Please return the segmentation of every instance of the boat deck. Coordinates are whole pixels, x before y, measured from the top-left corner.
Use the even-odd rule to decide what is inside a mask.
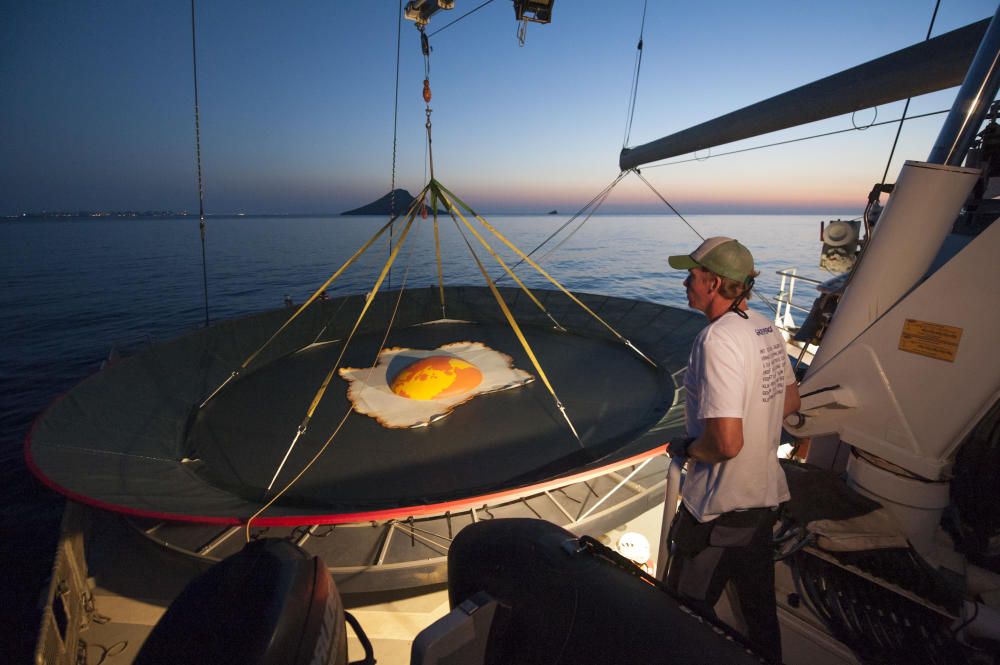
[[[63,542],[77,540],[85,545],[76,552],[85,555],[85,568],[80,562],[72,563],[87,575],[80,593],[83,609],[80,613],[79,648],[87,654],[87,662],[94,663],[113,658],[116,665],[130,665],[154,626],[171,602],[190,580],[206,569],[211,562],[163,547],[145,536],[122,516],[68,502],[63,524]],[[412,640],[419,632],[450,611],[447,589],[440,584],[416,589],[373,593],[341,594],[345,608],[357,618],[372,643],[376,659],[382,665],[405,665],[409,663]],[[611,543],[625,530],[638,531],[655,543],[660,531],[663,506],[657,506],[603,536]],[[54,635],[45,636],[45,630],[38,644],[50,646],[45,663],[77,663],[75,657],[60,651]],[[67,622],[57,601],[46,613],[46,624],[65,630]],[[351,661],[361,660],[365,652],[353,631],[348,629],[348,654]],[[59,595],[58,575],[50,595]]]

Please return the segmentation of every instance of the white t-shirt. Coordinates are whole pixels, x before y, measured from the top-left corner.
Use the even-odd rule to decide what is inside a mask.
[[[776,506],[790,498],[787,483],[777,458],[777,449],[780,442],[785,388],[795,381],[782,336],[768,319],[753,311],[747,311],[748,320],[729,311],[704,328],[693,343],[685,379],[686,397],[686,423],[688,435],[696,438],[703,432],[706,418],[733,417],[742,419],[744,444],[740,452],[731,459],[715,464],[689,460],[682,492],[683,505],[701,522],[709,521],[726,512],[743,509]]]

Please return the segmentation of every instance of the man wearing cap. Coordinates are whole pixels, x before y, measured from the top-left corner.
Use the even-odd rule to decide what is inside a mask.
[[[675,459],[686,462],[687,470],[681,494],[682,503],[670,531],[671,557],[666,584],[702,612],[711,614],[726,584],[731,583],[751,641],[772,661],[781,661],[780,633],[775,607],[772,532],[778,504],[790,499],[787,484],[777,458],[782,419],[799,408],[799,395],[782,337],[770,320],[746,307],[756,275],[751,253],[735,239],[712,236],[689,255],[669,257],[670,267],[689,270],[685,284],[689,306],[705,314],[709,322],[693,342],[685,379],[687,439],[671,442],[668,450]]]

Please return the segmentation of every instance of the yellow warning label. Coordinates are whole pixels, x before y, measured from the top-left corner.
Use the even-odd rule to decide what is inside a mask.
[[[904,323],[898,349],[932,358],[953,362],[956,356],[963,329],[946,325],[915,320],[907,319]]]

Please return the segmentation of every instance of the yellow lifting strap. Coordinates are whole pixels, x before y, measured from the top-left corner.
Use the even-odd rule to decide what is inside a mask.
[[[353,406],[349,406],[337,425],[313,456],[298,472],[294,477],[290,480],[277,492],[255,513],[248,519],[245,525],[245,534],[247,542],[250,542],[250,530],[252,522],[265,512],[305,475],[308,471],[325,452],[343,427],[353,410]],[[379,348],[379,354],[384,348],[394,321],[398,312],[400,303],[405,290],[405,286],[409,272],[409,260],[407,266],[399,292],[396,298],[396,303],[384,336]],[[368,371],[368,378],[377,366],[377,355]],[[267,490],[269,492],[277,477],[277,472]]]
[[[599,316],[556,280],[552,276],[490,224],[440,183],[434,183],[443,191],[464,207],[469,213],[520,257],[571,299],[606,328],[618,339],[625,344],[653,366],[657,367],[656,363]]]
[[[204,407],[213,398],[233,379],[237,376],[266,348],[304,311],[349,267],[375,243],[394,223],[399,218],[395,215],[384,225],[360,248],[299,307],[274,333],[235,370],[199,405],[199,409]],[[414,200],[406,217],[411,220],[415,213],[419,201],[427,190],[426,186]]]
[[[498,263],[540,310],[550,319],[557,330],[565,333],[565,328],[552,316],[532,292],[513,271],[491,246],[462,214],[450,199],[442,193],[438,193],[448,207],[449,212],[454,219],[456,215]]]
[[[406,239],[416,217],[417,206],[413,206],[408,214],[407,222],[401,235],[384,266],[372,290],[366,296],[364,305],[350,333],[345,339],[335,364],[331,368],[314,397],[302,422],[298,427],[292,441],[281,462],[278,466],[268,486],[267,491],[271,489],[288,459],[298,440],[307,429],[312,416],[325,394],[334,375],[339,367],[344,356],[345,352],[379,290]]]
[[[430,198],[433,215],[433,226],[438,276],[439,296],[440,301],[442,318],[446,318],[445,300],[443,286],[443,278],[442,259],[439,235],[438,210],[437,207],[437,189],[430,187],[433,182],[428,185],[431,194]]]
[[[490,277],[471,244],[456,220],[454,220],[457,228],[481,272],[504,315],[525,351],[542,381],[554,399],[555,403],[568,425],[573,435],[582,448],[582,442],[566,411],[528,342],[499,291]]]
[[[340,363],[350,341],[357,330],[378,292],[407,237],[415,218],[415,210],[410,212],[404,229],[397,243],[394,247],[377,280],[372,290],[367,294],[363,308],[350,333],[346,339],[336,363],[327,375],[308,409],[306,418],[300,427],[304,430],[309,420],[315,411]]]

